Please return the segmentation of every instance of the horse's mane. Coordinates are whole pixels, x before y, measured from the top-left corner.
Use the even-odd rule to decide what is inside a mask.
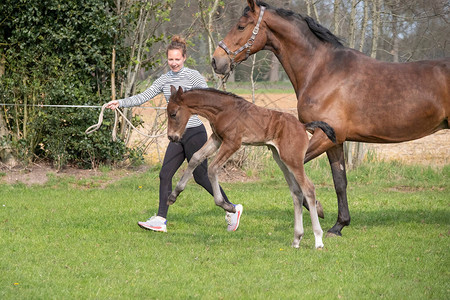
[[[343,47],[343,45],[340,38],[336,37],[330,30],[317,23],[314,19],[308,16],[304,17],[301,15],[292,11],[281,8],[272,8],[266,3],[262,1],[257,1],[257,6],[264,6],[268,9],[272,9],[280,16],[286,19],[297,18],[306,22],[308,26],[311,31],[320,41],[329,43],[336,47]],[[249,7],[246,7],[243,14],[246,15],[250,9]]]

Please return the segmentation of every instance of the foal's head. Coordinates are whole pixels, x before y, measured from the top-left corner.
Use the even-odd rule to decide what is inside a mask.
[[[171,86],[171,96],[168,103],[167,108],[168,127],[167,132],[169,140],[173,142],[179,142],[183,135],[188,121],[191,115],[192,114],[187,106],[183,102],[183,91],[182,87],[179,87],[178,90],[173,86]]]

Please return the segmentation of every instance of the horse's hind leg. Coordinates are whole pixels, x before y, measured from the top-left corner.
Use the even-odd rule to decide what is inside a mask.
[[[350,225],[350,215],[348,205],[346,187],[347,189],[347,180],[345,166],[345,162],[343,150],[343,145],[341,144],[327,151],[327,154],[331,168],[335,189],[337,195],[338,207],[338,215],[337,220],[335,224],[332,228],[328,230],[328,235],[334,235],[341,236],[341,230],[346,226]]]
[[[287,182],[290,190],[293,201],[294,209],[294,239],[292,245],[295,248],[299,248],[301,240],[302,240],[304,233],[302,214],[302,201],[303,197],[302,192],[294,177],[280,158],[277,150],[275,147],[271,147],[274,159],[282,171]]]
[[[337,197],[338,207],[338,217],[334,226],[328,230],[328,235],[334,235],[341,236],[341,230],[350,224],[350,216],[347,199],[347,182],[345,166],[345,162],[343,148],[343,144],[334,145],[322,130],[316,129],[310,141],[309,142],[307,152],[306,151],[304,162],[306,163],[326,151],[332,172],[333,180]]]
[[[188,164],[187,168],[183,174],[180,180],[177,184],[175,188],[169,196],[167,202],[168,206],[169,205],[173,204],[180,193],[184,190],[186,185],[188,181],[192,176],[193,172],[197,166],[201,164],[206,158],[210,156],[218,149],[220,145],[220,141],[216,140],[211,136],[203,146],[203,147],[196,152],[192,157]]]

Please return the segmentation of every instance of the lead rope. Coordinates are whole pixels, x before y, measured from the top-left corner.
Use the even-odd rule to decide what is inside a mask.
[[[115,115],[114,124],[112,132],[112,137],[113,141],[117,141],[117,132],[118,114],[120,114],[127,123],[138,133],[145,137],[150,138],[156,138],[162,136],[166,134],[165,132],[157,135],[148,135],[142,132],[135,127],[130,120],[128,120],[122,111],[118,109],[114,110]],[[102,106],[102,108],[100,114],[99,113],[98,123],[93,125],[86,129],[85,133],[90,134],[97,130],[101,127],[103,120],[104,111],[106,107],[107,103]]]

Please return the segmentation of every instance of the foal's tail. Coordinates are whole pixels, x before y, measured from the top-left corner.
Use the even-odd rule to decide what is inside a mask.
[[[309,130],[313,130],[316,128],[320,128],[327,136],[333,143],[336,143],[336,137],[334,129],[328,124],[326,122],[320,121],[315,121],[305,124],[306,129]]]

